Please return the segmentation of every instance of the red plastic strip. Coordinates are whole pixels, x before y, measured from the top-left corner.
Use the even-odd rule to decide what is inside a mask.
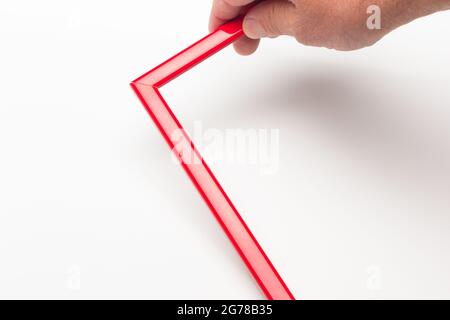
[[[243,35],[241,18],[225,25],[172,58],[137,79],[130,84],[171,148],[175,153],[183,167],[232,243],[268,299],[273,300],[293,300],[294,297],[238,212],[183,128],[161,95],[158,89],[188,70],[227,46]]]

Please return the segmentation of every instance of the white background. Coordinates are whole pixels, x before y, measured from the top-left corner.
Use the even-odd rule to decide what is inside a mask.
[[[0,298],[214,298],[259,299],[263,297],[247,270],[181,168],[172,163],[167,146],[128,85],[130,81],[205,35],[210,1],[98,1],[25,0],[1,2],[0,10]],[[289,38],[265,41],[257,55],[243,59],[229,48],[163,89],[163,93],[187,129],[200,119],[206,128],[256,128],[280,130],[280,169],[277,175],[261,176],[256,165],[212,164],[212,168],[297,298],[450,298],[450,40],[450,14],[444,13],[414,22],[388,36],[374,47],[349,54],[301,46]]]

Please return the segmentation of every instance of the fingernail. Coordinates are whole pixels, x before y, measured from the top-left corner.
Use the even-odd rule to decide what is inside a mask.
[[[261,24],[255,19],[251,17],[246,17],[248,18],[245,18],[243,26],[246,36],[252,39],[259,39],[267,36],[265,30]]]

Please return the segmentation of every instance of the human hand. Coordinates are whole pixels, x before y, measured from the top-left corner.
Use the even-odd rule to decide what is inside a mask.
[[[211,31],[228,21],[246,12],[250,6],[254,4],[245,15],[243,28],[246,36],[237,41],[234,45],[237,52],[244,55],[252,54],[258,47],[260,39],[267,37],[273,38],[282,35],[288,35],[297,39],[301,43],[306,45],[324,47],[345,51],[358,49],[369,46],[375,43],[388,33],[400,26],[420,17],[442,10],[450,9],[450,0],[348,0],[342,1],[328,0],[214,0],[210,21],[210,27]],[[370,28],[368,24],[369,19],[377,19],[370,14],[377,14],[377,11],[371,12],[370,8],[379,9],[379,19],[381,24],[379,28]]]

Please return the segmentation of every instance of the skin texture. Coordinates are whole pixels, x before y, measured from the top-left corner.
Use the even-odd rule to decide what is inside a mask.
[[[234,44],[236,51],[243,55],[249,55],[256,51],[261,38],[273,38],[282,35],[292,36],[299,42],[305,45],[329,48],[344,51],[355,50],[373,45],[391,31],[420,17],[444,10],[450,9],[450,0],[347,0],[343,1],[331,0],[214,0],[210,21],[211,32],[224,23],[241,15],[245,15],[244,24],[244,31],[246,36]],[[381,10],[381,30],[370,30],[367,26],[367,21],[370,15],[367,10],[370,5],[378,5]]]

